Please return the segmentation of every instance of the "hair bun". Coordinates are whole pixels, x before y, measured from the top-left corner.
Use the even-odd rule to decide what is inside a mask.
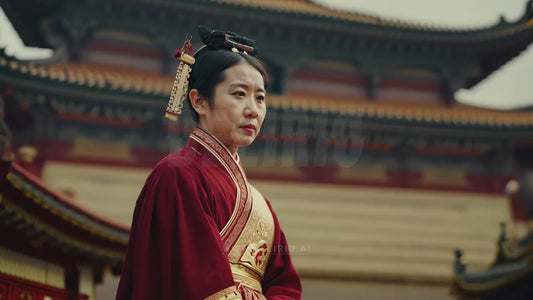
[[[214,30],[204,26],[199,26],[199,31],[202,41],[208,49],[213,50],[223,49],[227,50],[231,50],[234,48],[241,52],[245,52],[250,55],[257,56],[258,52],[257,48],[255,48],[255,41],[230,31],[226,31]]]

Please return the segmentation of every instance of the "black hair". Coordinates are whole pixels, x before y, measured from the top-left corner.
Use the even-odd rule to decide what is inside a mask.
[[[214,91],[217,84],[225,80],[223,71],[245,60],[260,73],[263,79],[265,89],[267,88],[269,79],[264,63],[258,59],[251,55],[239,52],[234,52],[222,49],[214,50],[205,48],[199,50],[194,56],[196,60],[193,66],[190,75],[188,93],[192,89],[197,89],[200,95],[206,98],[211,108],[214,102]],[[189,107],[191,110],[192,117],[195,122],[199,122],[199,116],[192,106],[190,99],[188,99]]]

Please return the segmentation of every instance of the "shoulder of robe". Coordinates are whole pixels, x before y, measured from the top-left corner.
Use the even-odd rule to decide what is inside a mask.
[[[188,149],[184,148],[177,152],[172,153],[168,155],[159,161],[152,171],[150,177],[153,177],[155,175],[159,175],[163,176],[167,178],[173,178],[178,177],[182,174],[190,175],[190,173],[197,169],[196,165],[198,160],[197,155]]]
[[[196,190],[200,193],[209,188],[202,179],[205,172],[205,168],[200,167],[201,163],[201,158],[192,150],[185,148],[177,152],[168,155],[161,160],[152,171],[146,183],[151,184],[169,186],[175,185],[185,189]]]

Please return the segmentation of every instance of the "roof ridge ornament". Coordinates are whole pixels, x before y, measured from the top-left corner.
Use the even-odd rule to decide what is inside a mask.
[[[522,19],[527,20],[533,18],[533,0],[528,0],[526,4],[526,9],[522,18]]]

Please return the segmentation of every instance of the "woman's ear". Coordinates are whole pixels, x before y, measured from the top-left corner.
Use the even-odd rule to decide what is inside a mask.
[[[189,93],[189,98],[192,106],[199,116],[201,116],[205,115],[205,114],[209,108],[209,104],[205,98],[201,96],[197,89],[191,89]]]

